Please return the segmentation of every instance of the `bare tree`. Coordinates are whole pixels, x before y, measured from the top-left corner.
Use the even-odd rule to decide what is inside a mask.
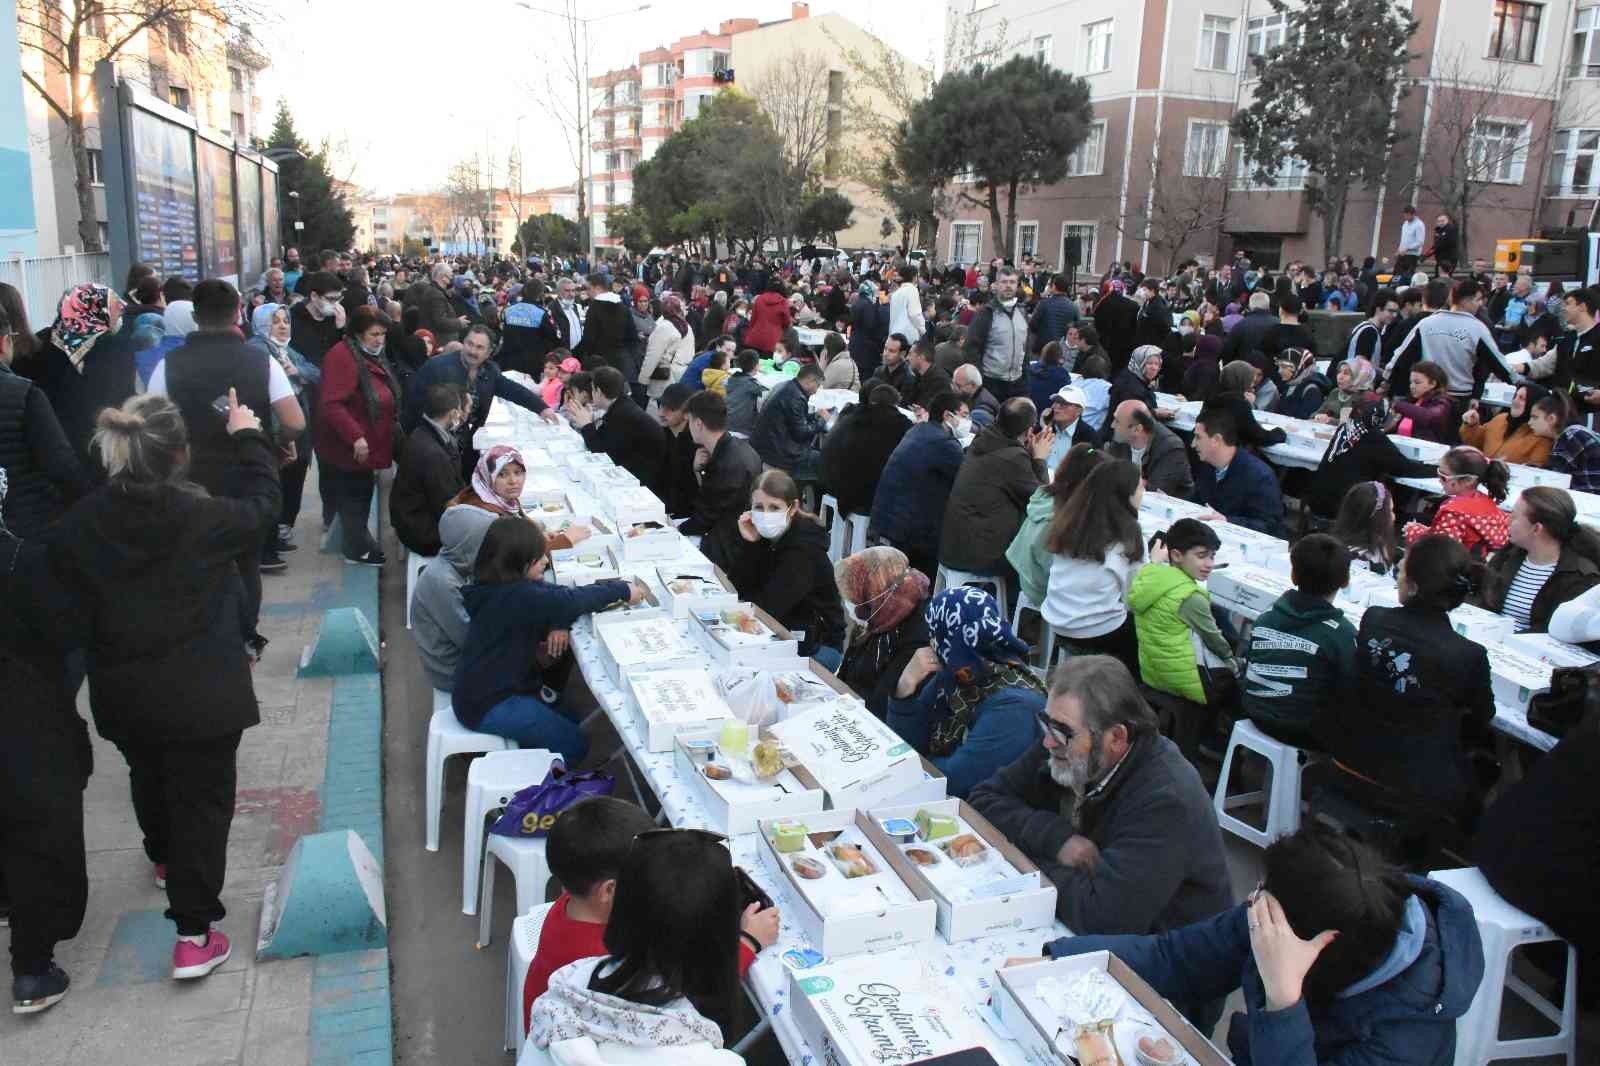
[[[526,199],[523,182],[523,166],[520,145],[514,144],[508,153],[506,165],[506,187],[504,191],[504,198],[513,215],[515,226],[507,251],[519,242],[522,229]],[[526,249],[522,249],[522,254],[526,256]]]
[[[915,103],[928,95],[932,81],[929,70],[914,63],[875,37],[868,52],[843,43],[824,26],[823,31],[835,45],[847,72],[842,124],[840,172],[879,194],[883,193],[885,163],[893,165],[890,147],[898,125],[909,117]]]
[[[17,0],[17,41],[24,53],[36,53],[43,58],[43,78],[38,78],[25,69],[21,76],[65,126],[75,172],[74,187],[79,209],[78,236],[85,251],[102,251],[86,135],[87,120],[98,112],[93,98],[92,75],[96,61],[145,62],[129,48],[142,35],[159,36],[167,70],[182,67],[196,96],[214,86],[200,84],[204,67],[190,60],[191,49],[225,49],[229,30],[261,19],[263,13],[245,0]]]
[[[486,153],[479,178],[479,185],[473,198],[473,207],[478,224],[482,244],[481,253],[487,254],[489,236],[494,229],[493,222],[496,214],[494,205],[496,197],[495,180],[495,160],[492,153]]]
[[[1141,202],[1131,197],[1126,214],[1112,222],[1119,232],[1131,240],[1147,242],[1166,275],[1172,272],[1180,255],[1198,238],[1211,234],[1214,252],[1216,234],[1224,223],[1227,187],[1225,156],[1219,151],[1214,158],[1186,160],[1177,152],[1160,153],[1151,145],[1131,164],[1148,177],[1150,194]],[[1146,269],[1154,275],[1153,263],[1146,263]]]
[[[554,122],[567,131],[566,146],[576,173],[577,220],[586,252],[592,245],[586,178],[590,146],[589,70],[590,66],[587,21],[579,17],[579,0],[546,0],[559,3],[561,30],[544,37],[556,58],[545,58],[538,64],[542,69],[541,79],[526,91]]]
[[[460,160],[451,167],[447,175],[444,190],[448,211],[448,224],[450,236],[470,248],[481,247],[481,233],[479,229],[483,199],[480,162],[478,156],[474,155]]]
[[[810,179],[821,170],[829,143],[829,88],[830,64],[827,56],[817,51],[804,50],[788,55],[759,72],[748,85],[748,89],[782,140],[786,161],[805,179]]]

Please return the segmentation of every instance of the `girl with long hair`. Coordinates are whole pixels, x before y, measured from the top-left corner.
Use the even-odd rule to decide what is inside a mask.
[[[1442,456],[1437,470],[1442,492],[1447,498],[1437,511],[1431,525],[1408,521],[1402,532],[1407,544],[1430,534],[1443,534],[1457,540],[1477,558],[1482,559],[1507,544],[1509,518],[1498,506],[1507,496],[1510,473],[1504,461],[1490,459],[1475,447],[1460,446],[1451,449]]]
[[[1043,543],[1054,556],[1042,615],[1057,634],[1089,652],[1113,655],[1138,676],[1138,650],[1133,619],[1126,606],[1127,590],[1147,557],[1138,516],[1145,489],[1136,463],[1113,459],[1097,465],[1055,516]]]

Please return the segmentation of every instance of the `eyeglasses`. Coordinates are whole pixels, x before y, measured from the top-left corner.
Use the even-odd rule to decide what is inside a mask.
[[[1453,474],[1442,468],[1436,468],[1436,474],[1441,480],[1450,481],[1466,478],[1475,479],[1475,475],[1465,474]]]
[[[1045,711],[1041,710],[1035,712],[1036,717],[1047,735],[1061,745],[1069,745],[1077,733],[1073,728],[1062,723],[1052,717]]]

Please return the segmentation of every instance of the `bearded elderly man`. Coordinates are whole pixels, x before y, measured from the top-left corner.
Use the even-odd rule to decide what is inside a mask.
[[[1076,934],[1155,933],[1214,916],[1233,905],[1233,893],[1211,800],[1195,770],[1172,742],[1160,734],[1157,721],[1128,670],[1115,657],[1074,656],[1056,670],[1041,723],[1045,731],[1041,744],[973,790],[967,801],[1040,867],[1058,889],[1057,916]]]

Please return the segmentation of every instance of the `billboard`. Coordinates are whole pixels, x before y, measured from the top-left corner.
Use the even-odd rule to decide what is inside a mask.
[[[280,254],[280,239],[278,177],[276,170],[263,166],[261,170],[262,192],[261,200],[265,254],[269,262],[271,258]]]
[[[253,158],[241,154],[235,157],[237,172],[237,194],[241,284],[245,287],[255,286],[265,268],[267,250],[263,239],[261,189],[262,169]]]
[[[200,233],[206,277],[221,278],[237,283],[239,274],[238,238],[235,211],[233,151],[203,138],[196,138],[199,183]]]
[[[134,240],[134,259],[151,264],[161,276],[181,275],[192,281],[200,280],[199,245],[196,186],[191,131],[171,124],[151,113],[130,108]]]

